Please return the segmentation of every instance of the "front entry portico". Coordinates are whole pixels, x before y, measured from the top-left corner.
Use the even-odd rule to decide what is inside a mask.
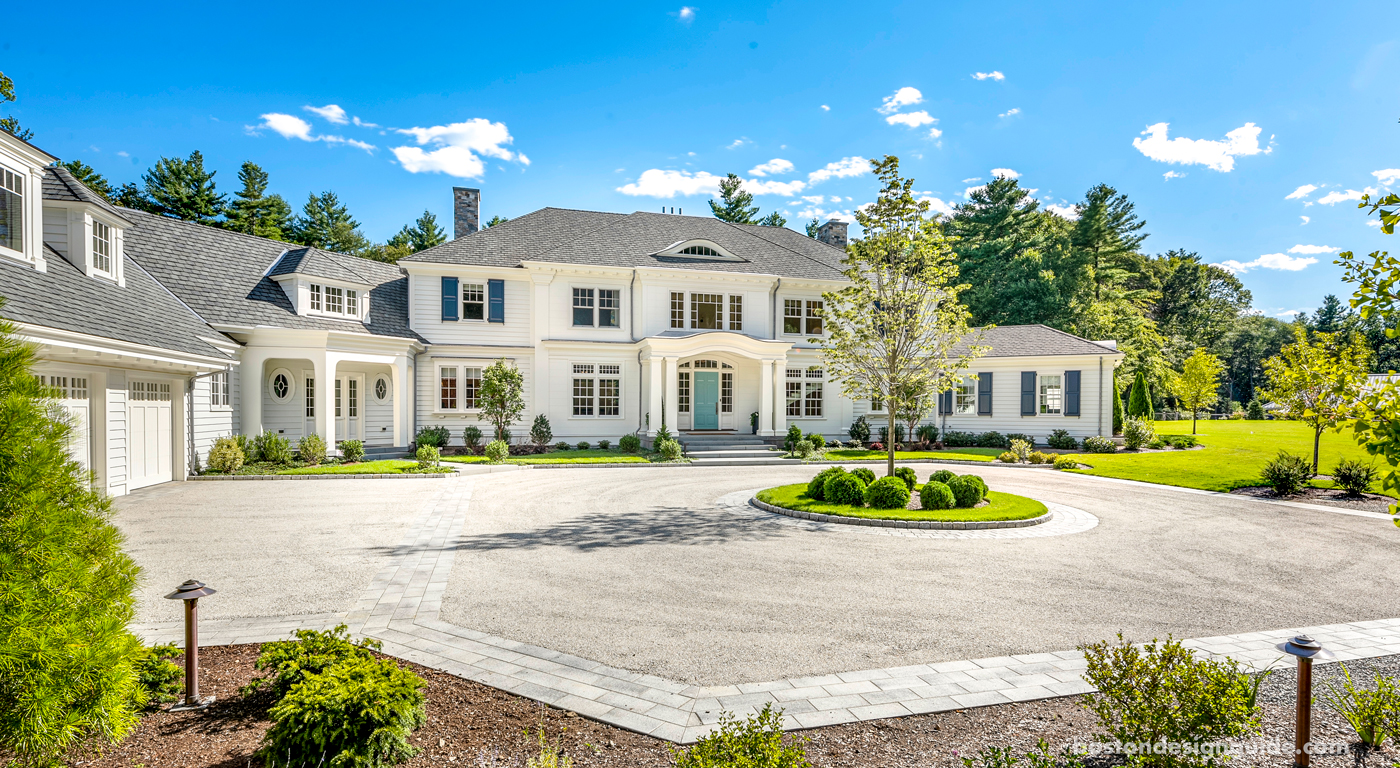
[[[670,331],[640,341],[647,436],[655,436],[663,424],[673,433],[679,430],[749,430],[751,413],[758,413],[758,436],[770,436],[786,433],[785,367],[793,342],[756,338],[730,331]]]

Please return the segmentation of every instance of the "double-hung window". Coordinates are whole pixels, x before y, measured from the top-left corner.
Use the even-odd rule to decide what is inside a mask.
[[[824,302],[820,301],[810,301],[806,301],[805,332],[808,335],[821,335],[823,332],[823,321],[822,317]]]
[[[93,251],[93,267],[95,271],[111,275],[112,269],[113,235],[111,227],[99,221],[93,221],[92,229],[93,237],[92,247]]]
[[[477,367],[463,367],[460,385],[462,408],[468,410],[480,408],[481,369]]]
[[[572,386],[572,415],[576,417],[621,417],[621,393],[620,364],[576,364],[572,366],[573,373]]]
[[[23,253],[24,248],[24,177],[0,166],[0,246]]]
[[[480,321],[485,319],[486,301],[485,288],[484,284],[462,283],[462,320],[475,320]]]
[[[458,384],[457,367],[449,366],[439,369],[439,406],[440,410],[457,410],[459,401],[458,394]]]
[[[310,310],[319,312],[323,310],[323,297],[322,286],[315,284],[310,284]]]
[[[609,328],[620,327],[620,290],[612,289],[572,288],[573,304],[573,326]]]
[[[1039,378],[1039,413],[1043,415],[1060,415],[1063,410],[1063,396],[1062,377],[1058,374],[1041,374]]]
[[[804,392],[804,417],[823,417],[823,387],[824,371],[818,367],[810,367],[805,371]]]
[[[691,293],[691,328],[719,330],[723,329],[723,308],[724,296],[719,294]]]
[[[685,296],[684,292],[670,292],[670,327],[674,329],[683,329],[685,326]]]
[[[229,375],[228,371],[216,372],[210,376],[210,407],[230,407]]]
[[[788,334],[800,334],[802,331],[802,300],[784,299],[783,333]]]
[[[976,413],[977,405],[977,380],[964,379],[957,385],[955,392],[954,413],[960,415],[971,415]]]
[[[354,318],[360,317],[360,292],[354,289],[349,289],[333,286],[314,284],[309,284],[309,309],[314,312],[346,316]]]
[[[477,367],[460,367],[455,366],[443,366],[438,369],[439,393],[439,410],[444,411],[471,410],[479,407],[481,380],[481,369]]]
[[[345,314],[345,299],[344,290],[338,287],[328,286],[325,288],[326,304],[326,312],[336,314]]]
[[[742,295],[729,295],[729,330],[734,331],[743,331],[743,299]]]
[[[598,289],[598,327],[613,328],[619,327],[620,321],[619,313],[620,307],[620,291],[616,289]]]
[[[790,417],[802,417],[803,371],[800,369],[787,369],[785,385],[786,389],[786,415]]]
[[[595,303],[594,290],[585,288],[574,288],[572,292],[573,298],[573,326],[595,326]]]

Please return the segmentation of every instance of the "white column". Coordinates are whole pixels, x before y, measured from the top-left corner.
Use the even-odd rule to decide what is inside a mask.
[[[335,440],[335,405],[334,390],[335,376],[338,359],[332,354],[312,355],[316,385],[315,400],[315,418],[316,432],[324,439],[328,448],[328,454],[338,455]]]
[[[406,446],[409,442],[404,433],[407,412],[406,405],[411,402],[412,385],[408,375],[408,359],[406,355],[395,356],[394,362],[391,368],[391,381],[394,400],[392,411],[392,424],[393,446]]]
[[[531,373],[532,406],[533,414],[545,414],[549,417],[550,395],[550,381],[549,352],[541,342],[550,338],[550,285],[554,274],[531,274],[533,288],[531,322],[531,335],[534,345],[533,363]]]
[[[653,356],[648,361],[649,366],[648,379],[648,414],[647,433],[648,437],[655,436],[661,425],[663,403],[662,390],[663,362],[660,357]]]
[[[678,377],[678,357],[665,357],[664,362],[664,377],[662,381],[665,394],[664,398],[665,422],[668,429],[674,435],[679,433],[678,403],[676,390]]]
[[[771,361],[763,360],[759,362],[760,370],[760,383],[758,436],[773,436],[773,401],[772,397],[773,385],[773,367]]]
[[[263,349],[244,350],[239,367],[240,382],[241,430],[244,435],[255,436],[262,433],[262,400],[264,385],[265,363],[269,356]]]
[[[778,436],[784,435],[787,431],[786,398],[786,359],[782,358],[772,362],[772,385],[773,435]]]

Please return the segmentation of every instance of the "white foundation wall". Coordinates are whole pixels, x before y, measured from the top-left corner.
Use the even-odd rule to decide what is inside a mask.
[[[450,445],[457,446],[463,445],[463,429],[472,424],[481,430],[484,442],[490,441],[492,428],[489,422],[479,420],[476,411],[443,412],[439,407],[437,371],[440,365],[485,368],[502,358],[512,362],[521,370],[523,382],[523,396],[526,406],[518,421],[511,428],[513,444],[528,443],[528,434],[534,418],[534,352],[529,349],[504,350],[490,347],[470,347],[436,346],[417,356],[415,362],[415,398],[414,411],[416,424],[413,433],[424,428],[438,426],[447,427],[450,433]]]

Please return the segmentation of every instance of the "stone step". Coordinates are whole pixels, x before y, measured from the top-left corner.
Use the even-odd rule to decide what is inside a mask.
[[[739,447],[735,448],[713,449],[715,448],[687,449],[686,456],[693,458],[769,458],[781,455],[781,452],[768,449],[759,449]]]
[[[752,466],[775,465],[791,465],[800,464],[800,460],[794,459],[768,458],[692,458],[692,466]]]

